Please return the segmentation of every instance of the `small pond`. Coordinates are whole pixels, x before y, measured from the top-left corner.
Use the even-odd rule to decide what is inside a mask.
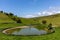
[[[22,30],[12,32],[13,35],[38,35],[47,34],[47,32],[43,30],[39,30],[35,28],[25,28],[21,29]]]
[[[37,28],[31,27],[28,27],[24,28],[17,28],[7,29],[2,32],[6,34],[17,35],[38,35],[47,34],[47,31],[43,30],[38,30]]]

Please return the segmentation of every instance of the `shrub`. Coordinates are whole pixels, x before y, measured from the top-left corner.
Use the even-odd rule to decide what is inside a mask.
[[[6,15],[10,15],[8,13],[4,13]]]
[[[19,18],[13,17],[15,18],[11,18],[18,23],[22,23],[20,19],[21,18]]]
[[[43,19],[42,24],[46,24],[47,23],[45,19],[44,21]]]
[[[15,15],[13,13],[9,13],[10,17],[11,16]]]
[[[0,13],[3,13],[3,11],[0,11]]]
[[[17,23],[22,23],[20,19],[19,20],[18,18]]]

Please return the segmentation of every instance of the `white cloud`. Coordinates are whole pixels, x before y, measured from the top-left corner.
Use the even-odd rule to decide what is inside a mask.
[[[26,15],[25,18],[30,18],[35,17],[37,16],[31,15]]]
[[[50,15],[58,13],[60,13],[60,7],[49,7],[47,10],[40,12],[43,16]],[[38,14],[39,14],[39,13],[38,12]]]
[[[49,7],[48,9],[41,12],[39,12],[34,15],[28,15],[24,16],[25,18],[29,18],[41,16],[45,16],[54,14],[59,13],[60,13],[60,7]]]
[[[40,12],[38,12],[38,16],[42,16],[42,13]]]

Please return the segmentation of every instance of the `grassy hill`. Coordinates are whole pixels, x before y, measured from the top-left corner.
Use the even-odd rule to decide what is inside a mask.
[[[0,23],[6,23],[9,22],[7,23],[11,22],[15,22],[13,20],[6,15],[2,13],[0,13]]]
[[[48,25],[50,23],[51,23],[55,26],[60,26],[60,13],[56,14],[47,16],[38,17],[32,18],[21,18],[22,22],[25,24],[32,24],[41,23],[42,20],[46,20]]]
[[[2,30],[13,27],[22,26],[24,26],[24,24],[30,24],[41,23],[42,20],[46,20],[48,25],[50,22],[54,25],[56,25],[60,26],[60,14],[58,14],[47,16],[40,17],[30,18],[20,18],[22,22],[21,24],[17,23],[5,24],[1,24],[1,23],[10,22],[15,22],[13,20],[6,15],[2,13],[0,13],[0,36],[0,40],[60,40],[60,27],[56,27],[55,29],[55,33],[45,35],[35,36],[20,36],[8,35],[2,33]]]
[[[43,20],[46,20],[48,25],[48,23],[51,23],[56,26],[60,26],[60,14],[57,14],[48,16],[41,17],[37,17],[37,19],[36,20],[40,22]]]
[[[56,14],[47,16],[38,17],[32,18],[22,18],[20,17],[21,20],[23,24],[34,24],[41,23],[42,20],[46,20],[48,25],[50,23],[51,23],[55,26],[60,26],[60,13]],[[16,22],[14,21],[9,17],[3,13],[0,13],[0,23],[5,23],[9,22],[7,23],[12,22]]]

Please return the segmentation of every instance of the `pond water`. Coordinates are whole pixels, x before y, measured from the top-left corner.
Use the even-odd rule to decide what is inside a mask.
[[[32,28],[22,28],[21,30],[12,32],[13,35],[39,35],[46,34],[48,33],[44,30],[39,30],[35,28],[31,27]]]

